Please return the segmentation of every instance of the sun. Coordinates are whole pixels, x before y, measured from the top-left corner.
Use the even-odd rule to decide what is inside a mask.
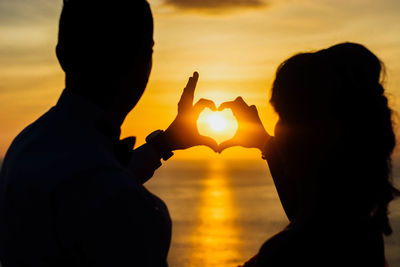
[[[236,119],[233,115],[231,111],[226,109],[222,111],[214,112],[209,109],[205,109],[200,115],[197,122],[198,130],[201,135],[209,136],[215,140],[219,143],[232,138],[235,134],[238,126]]]
[[[220,114],[218,113],[214,113],[207,116],[206,120],[212,130],[216,132],[220,132],[224,131],[227,127],[228,123],[224,117]]]

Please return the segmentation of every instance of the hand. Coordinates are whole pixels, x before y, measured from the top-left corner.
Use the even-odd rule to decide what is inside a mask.
[[[235,136],[231,139],[224,142],[219,145],[219,153],[220,153],[227,148],[235,146],[240,146],[248,148],[257,148],[262,151],[266,142],[270,137],[270,136],[266,131],[259,117],[257,109],[254,105],[248,106],[242,97],[238,97],[233,101],[222,103],[218,109],[220,111],[221,111],[227,108],[231,109],[234,115],[238,121],[238,128]]]
[[[216,111],[216,107],[213,101],[205,99],[201,99],[193,106],[194,92],[198,81],[199,75],[196,71],[188,82],[184,90],[178,105],[178,113],[175,119],[165,132],[165,137],[168,143],[168,146],[171,151],[176,150],[189,148],[194,146],[203,145],[207,146],[217,152],[218,150],[218,144],[212,138],[200,135],[197,128],[197,120],[200,114],[205,108],[209,108],[213,111]]]

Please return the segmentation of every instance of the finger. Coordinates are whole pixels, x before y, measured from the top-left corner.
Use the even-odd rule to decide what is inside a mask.
[[[199,139],[199,145],[203,145],[207,146],[213,150],[215,152],[219,152],[219,147],[216,141],[213,139],[209,137],[205,136],[200,136]]]
[[[197,83],[199,78],[199,74],[196,72],[194,72],[192,77],[190,77],[186,86],[184,89],[180,100],[178,106],[184,108],[188,107],[193,105],[194,94]]]
[[[245,101],[244,101],[242,97],[238,97],[233,101],[229,101],[221,104],[219,108],[218,109],[219,111],[223,110],[227,108],[232,109],[232,111],[237,110],[241,110],[249,107]]]
[[[191,103],[189,104],[193,104],[193,101],[195,89],[199,78],[199,74],[196,72],[194,72],[192,77],[189,80],[185,88],[184,89],[182,96],[185,99],[183,100]]]
[[[208,108],[213,111],[215,111],[217,110],[216,106],[214,102],[210,100],[202,98],[194,105],[194,113],[197,117],[205,108]]]
[[[250,111],[251,111],[255,114],[258,114],[258,111],[256,106],[254,105],[252,105],[249,107]]]
[[[186,94],[187,100],[191,102],[191,105],[193,102],[195,89],[199,78],[199,76],[198,72],[194,72],[193,75],[189,81],[186,87],[185,86],[184,94]]]
[[[178,103],[178,111],[179,111],[189,106],[188,104],[192,105],[191,104],[191,103],[187,101],[187,88],[191,83],[192,77],[190,77],[185,88],[184,89],[180,99]]]
[[[234,102],[238,105],[240,106],[244,106],[244,105],[248,107],[247,103],[245,102],[241,96],[240,96],[236,98]]]
[[[225,109],[233,109],[234,105],[235,105],[234,102],[235,101],[230,101],[222,103],[218,108],[218,111],[221,111]]]
[[[239,146],[239,144],[235,138],[232,138],[232,139],[222,142],[219,146],[219,151],[217,152],[222,153],[222,151],[228,148],[236,146]]]

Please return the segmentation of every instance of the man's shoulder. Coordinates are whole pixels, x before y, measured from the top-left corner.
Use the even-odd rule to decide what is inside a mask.
[[[24,128],[13,140],[7,150],[3,163],[2,169],[6,169],[13,168],[14,165],[20,165],[20,158],[23,153],[24,155],[24,150],[30,150],[31,145],[36,143],[35,139],[39,136],[45,127],[41,126],[43,120],[45,120],[48,115],[49,111],[48,111],[36,120]]]
[[[102,177],[104,172],[118,177],[122,177],[118,180],[122,182],[127,173],[114,155],[112,145],[107,143],[97,134],[68,120],[59,120],[58,115],[52,109],[36,121],[24,129],[14,140],[7,152],[3,163],[2,172],[2,176],[12,183],[21,184],[29,183],[51,190],[59,184],[74,177],[89,173]]]

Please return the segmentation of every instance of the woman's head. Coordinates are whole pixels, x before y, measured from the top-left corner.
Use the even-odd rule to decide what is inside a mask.
[[[390,183],[391,163],[391,154],[395,146],[395,137],[392,126],[391,111],[381,82],[383,65],[373,53],[360,44],[343,43],[312,53],[301,53],[290,58],[279,66],[273,86],[271,103],[280,117],[275,133],[277,139],[288,149],[298,149],[302,159],[293,159],[292,162],[299,161],[304,165],[318,163],[319,175],[326,176],[323,172],[329,171],[331,175],[330,185],[324,184],[328,191],[328,187],[344,191],[348,190],[346,201],[352,202],[356,212],[367,212],[378,219],[384,233],[391,233],[386,217],[387,205],[397,192]]]
[[[346,122],[355,124],[360,118],[352,120],[354,116],[359,116],[366,113],[371,107],[369,102],[378,100],[383,93],[383,89],[380,83],[382,65],[377,57],[362,45],[350,43],[344,43],[313,53],[303,53],[295,55],[281,64],[277,72],[273,87],[271,102],[282,120],[290,124],[305,124],[311,127],[329,127]]]

